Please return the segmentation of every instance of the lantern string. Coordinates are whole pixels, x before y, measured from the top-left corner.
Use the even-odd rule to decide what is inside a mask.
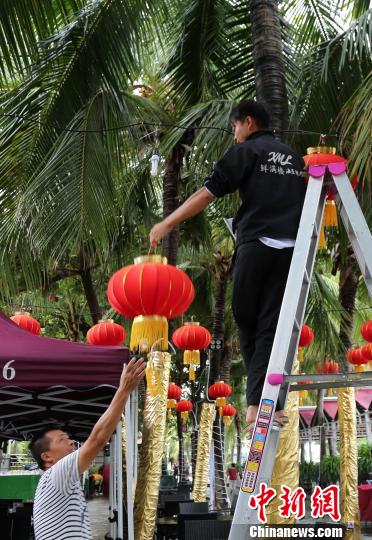
[[[57,123],[53,122],[48,122],[38,119],[34,119],[30,116],[1,112],[0,117],[11,118],[18,120],[25,121],[27,120],[30,124],[36,124],[51,127],[59,131],[74,133],[101,133],[119,131],[136,127],[143,127],[148,126],[155,127],[154,131],[145,135],[148,136],[154,133],[157,146],[161,127],[182,129],[185,130],[200,130],[205,129],[221,131],[233,135],[233,130],[216,126],[204,125],[199,125],[186,126],[178,124],[153,122],[149,121],[134,122],[132,123],[115,126],[111,128],[89,129],[81,129],[64,127]],[[284,133],[304,135],[318,135],[323,138],[330,137],[339,138],[339,133],[323,133],[315,131],[294,129],[290,130],[283,130],[275,129],[271,131],[275,134]],[[144,137],[139,138],[143,139]]]

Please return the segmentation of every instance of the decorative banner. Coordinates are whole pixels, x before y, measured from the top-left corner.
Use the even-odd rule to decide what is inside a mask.
[[[213,423],[215,418],[216,412],[214,403],[202,403],[199,431],[197,453],[197,457],[193,493],[193,498],[195,502],[206,502],[207,487],[209,478],[210,454],[213,428]]]
[[[355,540],[361,538],[360,529],[360,523],[358,497],[358,464],[356,410],[355,391],[353,387],[347,387],[338,389],[338,411],[340,438],[340,473],[341,495],[340,493],[342,522],[346,525],[345,539],[351,539]]]
[[[154,531],[156,522],[158,498],[159,493],[162,461],[165,441],[167,398],[171,359],[171,354],[157,351],[149,355],[158,372],[159,380],[162,382],[156,397],[147,392],[145,407],[143,415],[142,444],[140,452],[137,486],[135,495],[134,516],[135,540],[153,540]]]
[[[279,444],[277,450],[275,464],[271,481],[270,486],[276,490],[277,495],[270,504],[267,511],[268,520],[268,524],[295,524],[295,516],[293,515],[289,518],[284,518],[279,515],[278,509],[282,502],[279,497],[281,491],[281,487],[284,485],[293,490],[297,488],[299,484],[299,465],[298,461],[299,439],[299,429],[298,425],[299,419],[299,392],[290,392],[286,404],[285,413],[289,421],[281,430]],[[299,366],[299,361],[297,357],[292,373],[297,375]]]

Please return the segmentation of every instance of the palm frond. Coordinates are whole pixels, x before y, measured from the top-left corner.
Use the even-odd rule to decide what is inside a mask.
[[[162,76],[167,79],[166,87],[183,107],[194,104],[201,100],[205,100],[213,96],[221,96],[221,90],[217,80],[217,71],[227,53],[227,45],[225,25],[227,14],[231,8],[230,2],[226,0],[193,0],[189,2],[179,2],[178,9],[170,19],[171,25],[168,29],[168,35],[170,54],[163,67]]]
[[[0,54],[1,60],[0,65],[1,83],[4,87],[8,86],[9,80],[17,80],[24,75],[38,59],[39,55],[38,43],[57,31],[64,25],[71,22],[76,12],[84,6],[85,2],[81,0],[6,0],[0,3]]]

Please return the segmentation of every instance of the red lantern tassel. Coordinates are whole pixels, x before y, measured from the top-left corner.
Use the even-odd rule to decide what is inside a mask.
[[[323,219],[323,226],[328,228],[333,227],[338,227],[338,223],[336,206],[334,201],[330,200],[331,201],[326,201],[324,214]]]
[[[319,250],[323,250],[327,248],[326,238],[325,237],[324,226],[322,225],[320,233],[318,245],[317,249]]]
[[[195,369],[194,365],[191,365],[189,371],[189,381],[195,381]]]
[[[216,406],[220,408],[224,407],[226,405],[226,401],[225,397],[218,397],[216,400]]]
[[[168,350],[168,323],[166,317],[156,316],[145,316],[141,315],[134,318],[131,331],[130,344],[131,351],[149,352],[153,344],[157,342],[156,348],[159,350]]]

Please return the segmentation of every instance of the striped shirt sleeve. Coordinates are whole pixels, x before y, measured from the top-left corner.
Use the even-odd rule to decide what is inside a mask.
[[[78,466],[78,460],[79,450],[77,450],[66,456],[60,460],[52,467],[50,479],[56,489],[63,494],[69,497],[74,490],[74,486],[80,481]]]

